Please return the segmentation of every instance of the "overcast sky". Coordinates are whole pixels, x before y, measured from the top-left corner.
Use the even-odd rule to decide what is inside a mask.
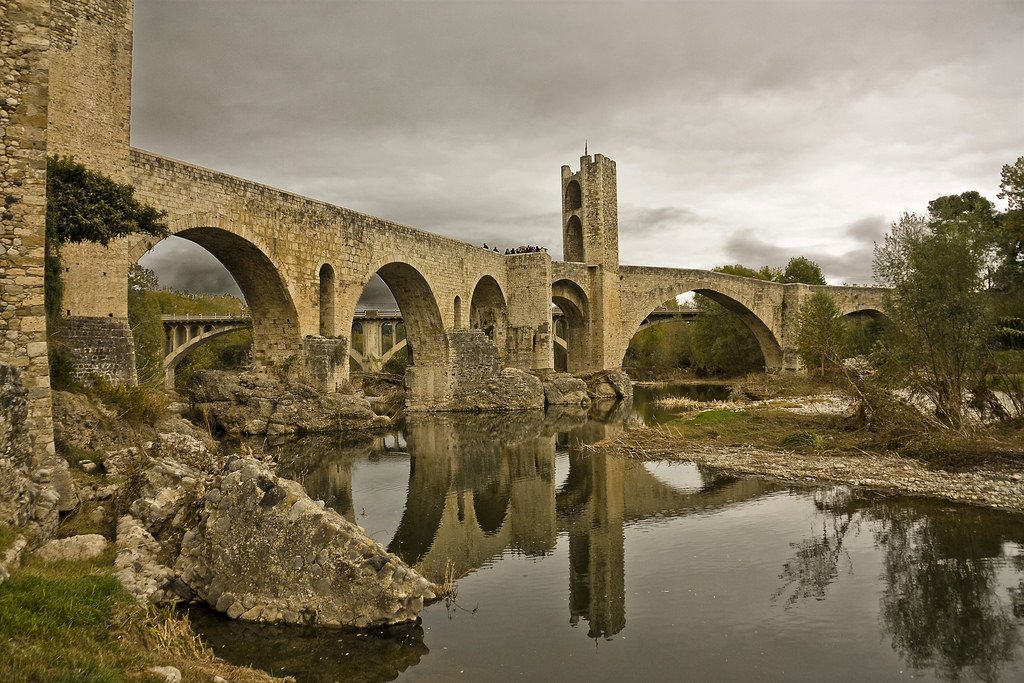
[[[622,263],[704,268],[727,263],[783,265],[793,255],[817,260],[831,282],[871,283],[871,247],[903,210],[921,211],[936,196],[976,189],[996,202],[1000,167],[1024,154],[1024,2],[774,2],[651,2],[387,1],[135,0],[133,145],[430,231],[500,247],[526,243],[544,244],[560,259],[560,165],[578,166],[584,145],[617,161],[621,259]],[[224,276],[170,244],[143,263],[158,270],[163,285],[182,287],[189,279],[215,291]]]

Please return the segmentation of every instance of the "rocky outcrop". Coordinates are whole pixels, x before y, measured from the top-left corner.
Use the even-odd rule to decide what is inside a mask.
[[[432,584],[323,503],[312,501],[298,483],[275,476],[264,464],[252,458],[236,458],[228,464],[229,473],[205,494],[199,525],[184,535],[178,565],[182,581],[201,599],[230,617],[244,620],[366,627],[413,621],[426,601],[435,598]]]
[[[546,405],[565,406],[588,406],[590,402],[587,385],[584,380],[567,373],[549,373],[543,377],[544,397]]]
[[[460,385],[448,409],[456,411],[504,412],[508,411],[539,410],[544,408],[544,388],[540,379],[525,371],[513,368],[506,368],[480,382],[466,382]]]
[[[29,428],[29,396],[18,369],[6,364],[0,364],[0,523],[20,528],[27,543],[34,545],[51,534],[56,527],[61,506],[72,506],[76,500],[65,462],[54,457],[43,468],[33,462],[34,445]],[[55,479],[62,486],[60,491],[53,484]]]
[[[323,394],[307,385],[291,381],[283,381],[269,375],[251,372],[242,374],[209,370],[194,373],[188,385],[188,397],[202,415],[213,432],[234,435],[257,435],[276,436],[280,435],[359,430],[385,426],[391,422],[387,417],[375,415],[366,400],[358,396],[335,393]]]
[[[595,400],[612,398],[631,399],[633,394],[631,378],[622,370],[608,370],[595,373],[584,378],[590,398]]]
[[[131,464],[127,453],[118,460],[120,469],[136,468],[137,496],[117,525],[116,574],[136,599],[165,603],[202,601],[231,618],[251,621],[365,627],[414,621],[425,601],[436,597],[433,585],[366,535],[364,531],[318,501],[313,501],[299,483],[276,476],[270,465],[252,456],[216,456],[197,441],[181,435],[159,436],[150,449],[152,457]]]
[[[44,562],[69,561],[78,561],[91,559],[101,554],[106,548],[109,542],[100,534],[85,534],[66,538],[49,540],[32,554]]]

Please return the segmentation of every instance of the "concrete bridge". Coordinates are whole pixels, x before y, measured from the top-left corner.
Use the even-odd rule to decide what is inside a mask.
[[[89,167],[134,186],[139,199],[166,212],[170,233],[203,246],[225,265],[243,292],[252,314],[254,364],[262,368],[287,368],[328,391],[347,380],[357,302],[371,276],[380,275],[396,297],[413,362],[405,374],[410,409],[471,409],[466,397],[491,387],[505,367],[541,374],[554,369],[552,302],[564,313],[568,371],[580,374],[619,368],[631,337],[663,302],[688,291],[708,296],[738,315],[757,337],[769,371],[801,369],[794,342],[797,312],[802,301],[818,288],[802,285],[784,285],[700,270],[622,265],[619,259],[616,165],[604,155],[581,156],[578,169],[561,168],[563,262],[553,262],[547,253],[503,255],[460,241],[130,147],[131,3],[119,0],[52,1],[61,21],[54,23],[49,50],[47,148],[50,154],[72,155]],[[103,247],[92,245],[68,247],[63,330],[82,374],[101,371],[115,381],[135,382],[127,315],[127,271],[154,243],[136,237]],[[871,288],[828,287],[843,313],[879,313],[883,292]]]
[[[233,331],[252,328],[252,317],[245,314],[227,315],[166,314],[161,316],[164,333],[164,383],[166,388],[173,389],[175,385],[175,368],[198,347],[208,341]],[[388,360],[408,347],[400,311],[358,310],[353,318],[351,337],[353,341],[349,353],[350,359],[361,372],[380,372]]]

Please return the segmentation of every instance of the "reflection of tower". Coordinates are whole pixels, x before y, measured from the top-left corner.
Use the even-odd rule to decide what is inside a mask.
[[[570,576],[570,622],[576,624],[581,616],[589,622],[589,637],[609,637],[621,631],[625,626],[624,545],[624,491],[623,460],[608,456],[582,456],[578,451],[570,455],[570,468],[583,468],[582,476],[570,472],[569,480],[581,486],[589,495],[573,524],[569,534]]]

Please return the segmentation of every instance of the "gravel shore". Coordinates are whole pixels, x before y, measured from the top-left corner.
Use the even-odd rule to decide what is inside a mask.
[[[732,474],[762,476],[789,483],[806,484],[829,482],[880,490],[937,497],[959,502],[1024,513],[1024,472],[1020,468],[982,467],[961,471],[936,468],[917,460],[888,454],[866,453],[805,453],[744,447],[728,447],[683,443],[667,429],[646,427],[632,430],[588,448],[603,452],[613,452],[626,457],[648,460],[683,460],[709,466]]]

